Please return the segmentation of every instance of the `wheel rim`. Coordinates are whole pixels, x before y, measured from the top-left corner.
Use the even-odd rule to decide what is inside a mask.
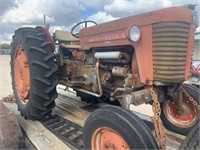
[[[25,50],[24,49],[20,44],[16,49],[16,51],[14,61],[14,72],[15,84],[17,92],[19,96],[21,102],[25,105],[28,101],[29,96],[30,92],[30,73],[29,68],[28,61]]]
[[[105,149],[110,150],[115,149],[126,150],[130,149],[128,145],[125,141],[121,135],[120,135],[115,131],[110,128],[106,127],[101,127],[103,128],[98,128],[94,133],[92,137],[91,146],[92,144],[92,150],[103,150]]]
[[[184,110],[181,114],[177,112],[176,107],[176,103],[172,101],[169,100],[164,102],[163,110],[165,115],[170,122],[175,125],[179,127],[181,127],[185,128],[193,126],[197,121],[198,119],[197,115],[198,115],[196,108],[192,103],[183,96],[182,105],[183,103],[183,110]]]

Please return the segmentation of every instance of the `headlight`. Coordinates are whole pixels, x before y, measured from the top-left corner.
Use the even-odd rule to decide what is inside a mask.
[[[140,39],[140,31],[138,27],[136,26],[132,26],[129,31],[129,37],[131,41],[136,42]]]

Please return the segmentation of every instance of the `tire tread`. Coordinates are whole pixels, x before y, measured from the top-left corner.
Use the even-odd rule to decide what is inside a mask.
[[[11,68],[12,86],[18,107],[21,114],[27,119],[31,119],[35,120],[42,119],[46,115],[50,114],[55,105],[55,100],[58,95],[56,90],[56,86],[58,82],[56,72],[58,68],[55,63],[53,55],[54,55],[52,50],[50,46],[46,46],[51,44],[47,39],[46,34],[42,32],[41,27],[37,28],[31,28],[21,28],[15,31],[15,35],[13,35],[13,39],[11,53]],[[27,104],[22,104],[18,95],[15,84],[14,71],[13,67],[14,56],[16,48],[19,44],[23,46],[27,55],[29,65],[30,73],[30,84],[31,86],[29,100]]]

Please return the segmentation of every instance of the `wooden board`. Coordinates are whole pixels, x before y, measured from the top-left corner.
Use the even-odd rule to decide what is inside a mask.
[[[40,122],[36,121],[26,120],[22,117],[20,115],[19,111],[17,111],[17,107],[15,103],[4,103],[7,108],[14,114],[15,114],[21,126],[26,133],[28,137],[36,148],[39,150],[49,149],[54,150],[61,150],[59,149],[71,150],[72,146],[71,148],[67,145],[65,144],[58,138],[43,126]]]

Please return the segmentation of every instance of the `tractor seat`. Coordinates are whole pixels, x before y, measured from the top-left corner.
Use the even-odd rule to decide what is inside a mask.
[[[80,45],[70,44],[61,43],[60,46],[61,46],[68,49],[80,49],[82,47]]]
[[[59,30],[56,30],[55,32],[54,39],[59,41],[61,43],[60,46],[70,49],[80,49],[79,38],[75,38],[75,37],[71,35],[71,32]],[[66,44],[67,43],[69,44]]]

